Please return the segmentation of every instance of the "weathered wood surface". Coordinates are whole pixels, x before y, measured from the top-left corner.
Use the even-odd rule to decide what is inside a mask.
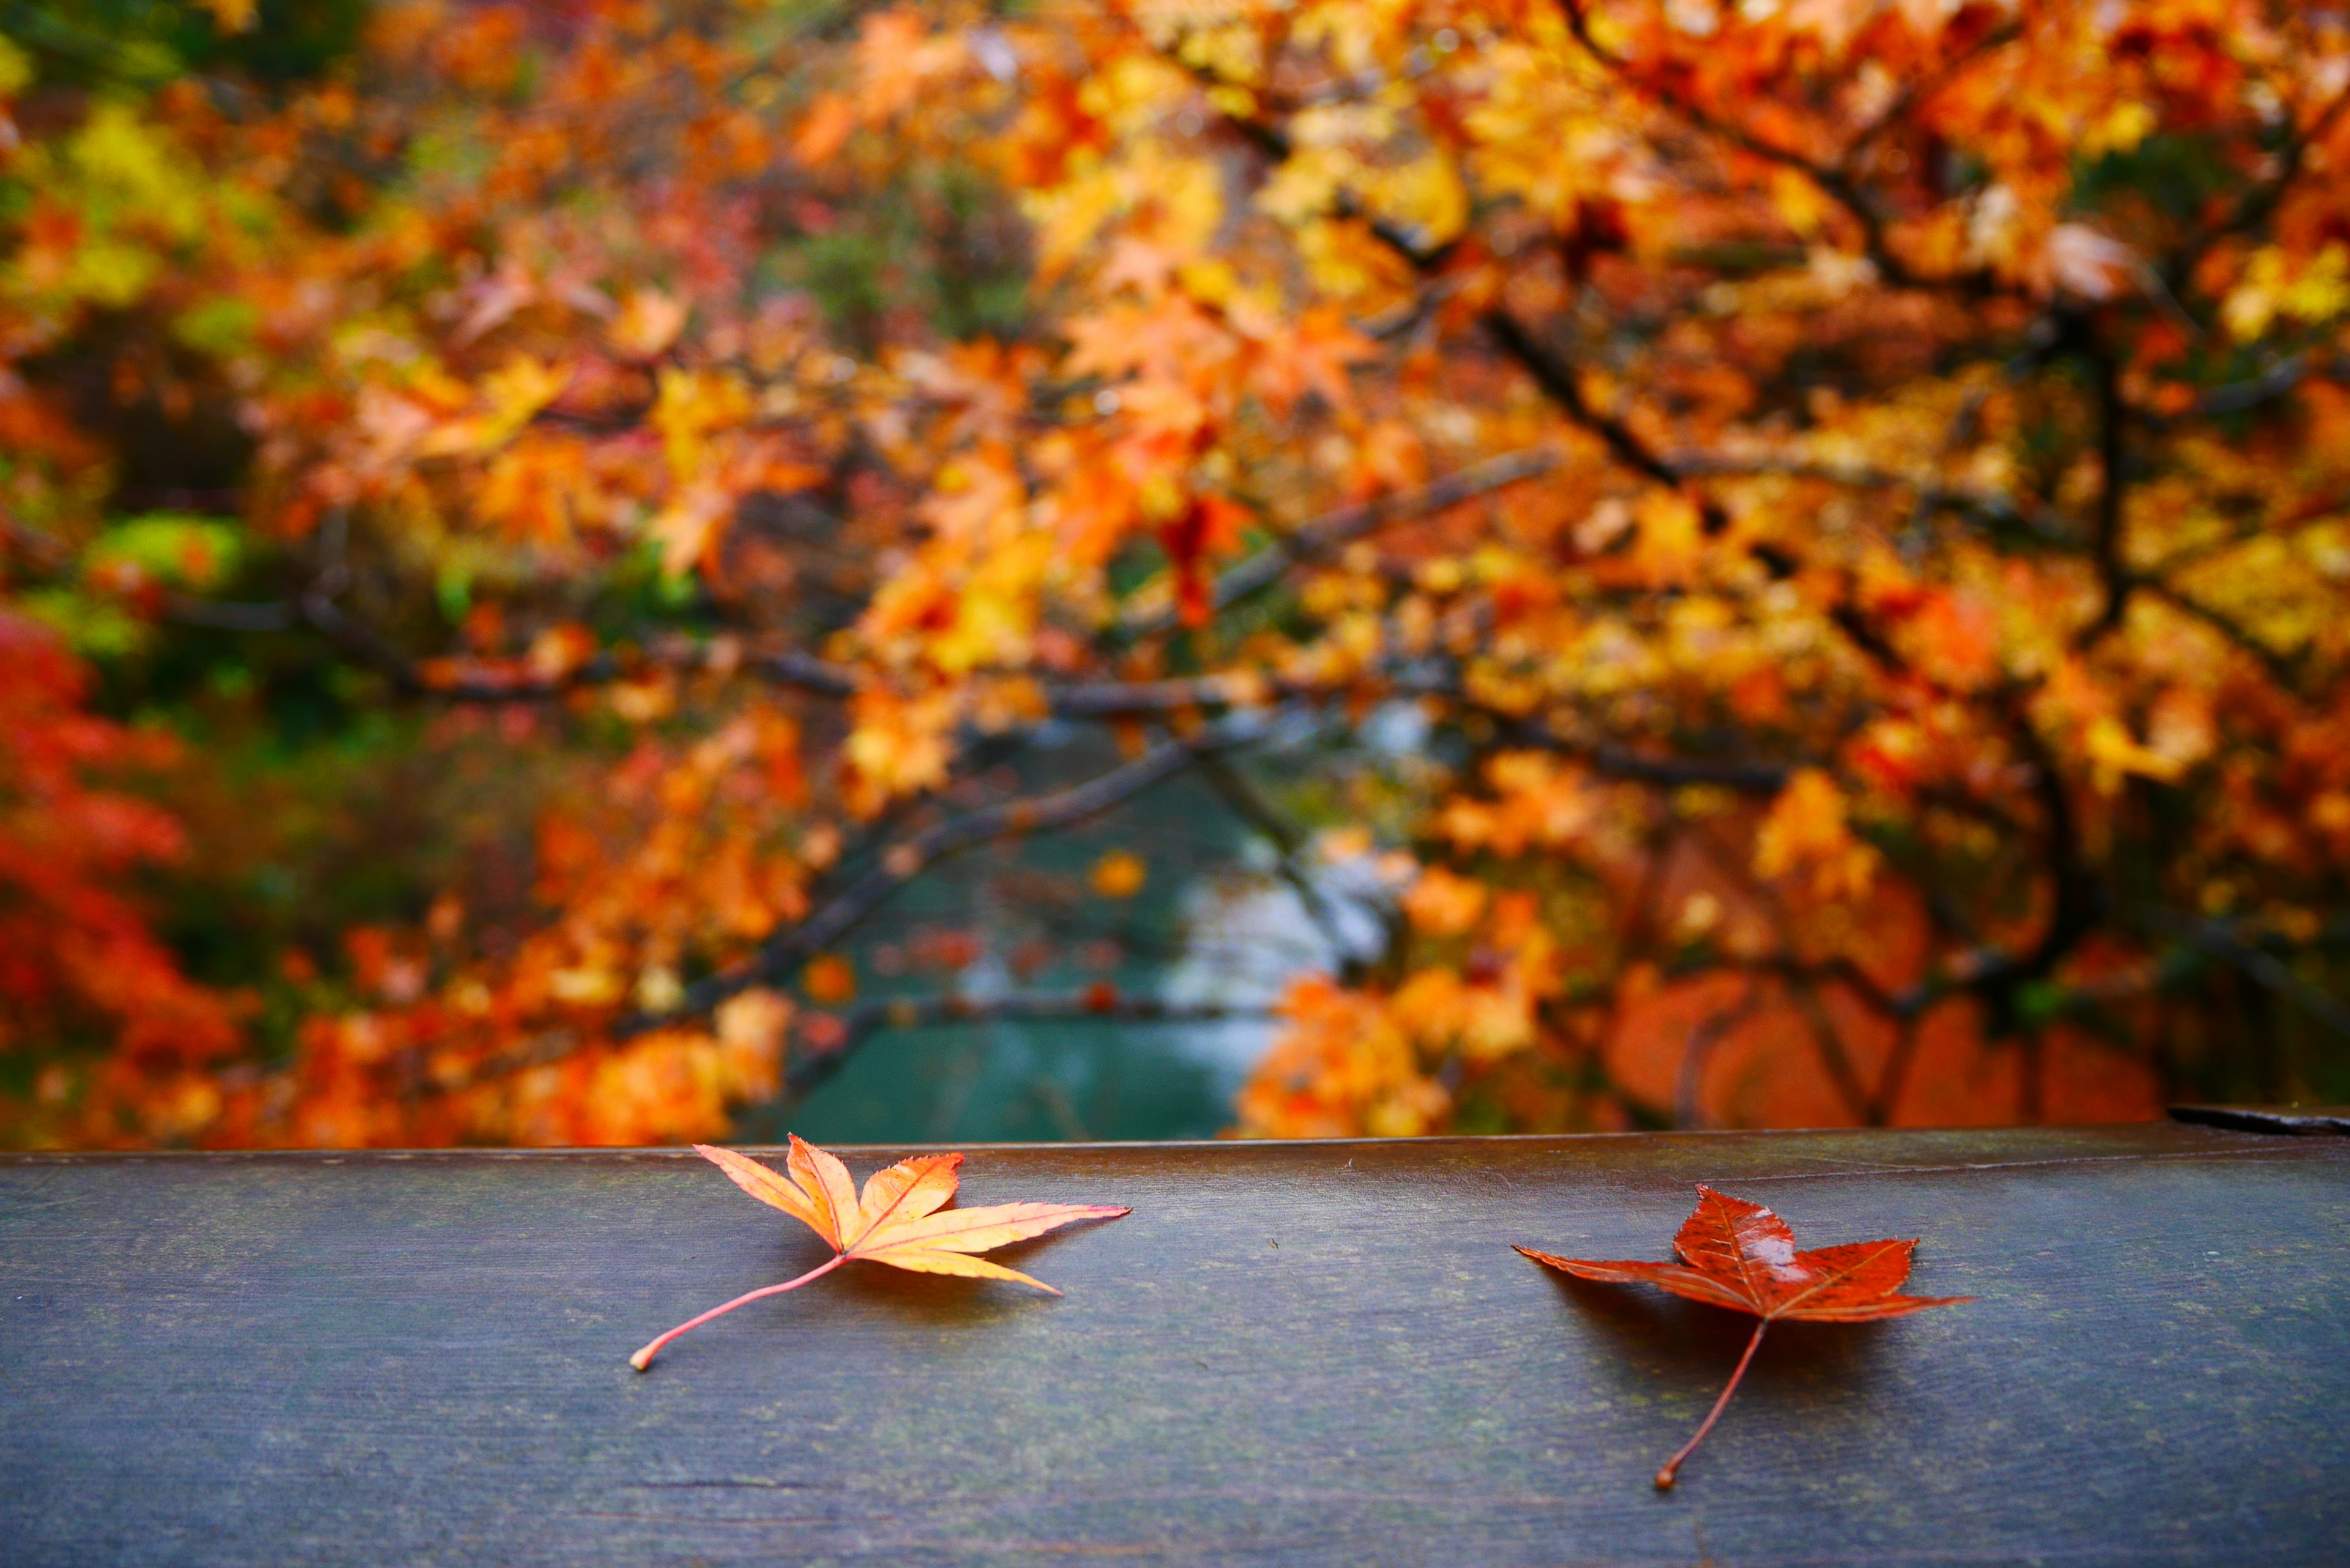
[[[2350,1140],[2155,1126],[2106,1130],[1685,1136],[1299,1145],[1017,1147],[972,1152],[964,1200],[1050,1198],[1131,1203],[1136,1213],[1004,1255],[1067,1290],[1066,1298],[858,1267],[710,1324],[638,1376],[626,1355],[681,1316],[821,1260],[816,1244],[689,1154],[14,1158],[0,1161],[0,1560],[9,1563],[1002,1563],[1104,1557],[1210,1563],[2325,1563],[2350,1554]],[[1744,1340],[1741,1319],[1643,1292],[1573,1283],[1512,1253],[1513,1241],[1578,1255],[1659,1257],[1701,1179],[1773,1205],[1809,1243],[1921,1235],[1917,1289],[1979,1300],[1879,1326],[1775,1330],[1721,1428],[1666,1497],[1648,1479],[1702,1414]]]

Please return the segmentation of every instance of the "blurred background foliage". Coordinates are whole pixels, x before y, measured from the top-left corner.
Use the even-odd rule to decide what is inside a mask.
[[[27,1144],[639,1140],[736,1133],[887,1139],[1346,1133],[2152,1115],[2165,1097],[2350,1100],[2343,966],[2350,733],[2341,669],[2344,255],[2341,22],[2247,5],[1490,5],[875,9],[841,4],[10,3],[0,6],[0,1136]],[[1274,590],[1209,597],[1217,572],[1263,564]]]

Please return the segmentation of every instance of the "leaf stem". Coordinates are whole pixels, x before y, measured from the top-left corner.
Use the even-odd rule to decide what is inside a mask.
[[[1659,1491],[1673,1488],[1679,1468],[1712,1428],[1752,1362],[1768,1327],[1769,1319],[1760,1319],[1741,1360],[1704,1421],[1691,1437],[1664,1465],[1656,1475],[1654,1484]]]
[[[696,1327],[753,1301],[794,1290],[827,1273],[847,1261],[847,1254],[841,1253],[810,1272],[786,1282],[754,1290],[700,1314],[661,1334],[632,1355],[629,1361],[639,1373],[647,1370],[655,1356],[668,1344]]]

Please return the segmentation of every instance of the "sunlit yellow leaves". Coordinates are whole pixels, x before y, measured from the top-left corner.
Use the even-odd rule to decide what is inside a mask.
[[[1182,67],[1152,50],[1120,52],[1088,76],[1076,92],[1076,108],[1110,134],[1110,147],[1059,160],[1059,179],[1022,192],[1023,206],[1036,227],[1037,254],[1044,277],[1055,278],[1076,261],[1107,224],[1118,221],[1128,233],[1175,255],[1192,256],[1205,250],[1223,214],[1222,176],[1214,159],[1157,133],[1161,122],[1192,98],[1196,85]]]
[[[45,194],[37,198],[25,227],[25,242],[5,271],[9,287],[60,308],[88,303],[114,309],[129,306],[156,283],[176,248],[197,238],[205,226],[204,182],[172,137],[126,103],[101,100],[60,147],[36,145],[17,155],[18,171]]]
[[[945,673],[961,676],[985,666],[1018,667],[1028,659],[1040,596],[1057,572],[1052,533],[1031,526],[1027,485],[1005,449],[989,445],[945,466],[919,514],[932,525],[932,536],[915,560],[879,587],[860,624],[860,632],[876,652],[893,662],[922,661]]]
[[[1439,1128],[1451,1107],[1451,1096],[1423,1067],[1411,1040],[1377,995],[1342,990],[1325,977],[1310,976],[1294,982],[1279,1006],[1286,1026],[1235,1102],[1243,1132],[1259,1136],[1300,1137],[1414,1136]]]
[[[1316,293],[1335,302],[1348,303],[1362,300],[1376,303],[1406,290],[1411,282],[1407,264],[1358,222],[1318,221],[1302,222],[1295,229],[1295,244]]]
[[[671,475],[681,483],[689,483],[704,472],[713,433],[739,427],[753,416],[756,406],[746,383],[737,375],[665,368],[659,374],[657,399],[649,421],[661,438]]]
[[[1363,182],[1368,204],[1384,218],[1407,227],[1419,245],[1431,248],[1450,243],[1461,233],[1469,218],[1470,194],[1451,158],[1430,154],[1378,172],[1376,177]]]
[[[507,443],[563,392],[570,379],[570,372],[563,367],[544,363],[526,354],[516,353],[479,381],[474,414],[442,426],[418,446],[422,456],[490,452]]]
[[[2127,153],[2136,150],[2160,124],[2160,112],[2154,105],[2133,99],[2116,103],[2081,137],[2081,151],[2085,157],[2095,158],[2109,153]]]
[[[2084,734],[2084,747],[2095,772],[2100,793],[2114,794],[2125,775],[2133,774],[2165,780],[2174,777],[2178,770],[2172,760],[2138,742],[2120,721],[2108,715],[2093,721]]]
[[[1148,864],[1139,857],[1123,849],[1114,849],[1105,853],[1095,862],[1088,874],[1088,880],[1095,892],[1105,898],[1123,899],[1131,898],[1140,891],[1148,877]]]
[[[2242,341],[2259,338],[2279,317],[2305,325],[2328,321],[2350,308],[2350,247],[2336,240],[2313,256],[2298,262],[2282,247],[2264,247],[2253,254],[2240,281],[2224,300],[2221,315],[2231,334]]]
[[[1256,197],[1258,207],[1276,219],[1294,227],[1325,216],[1334,206],[1354,166],[1352,156],[1339,150],[1317,149],[1295,151],[1282,163]]]
[[[1875,848],[1855,837],[1850,827],[1848,800],[1831,776],[1818,769],[1798,770],[1774,800],[1756,837],[1753,863],[1756,875],[1765,878],[1799,877],[1822,898],[1853,898],[1867,893],[1880,859]]]
[[[2091,782],[2101,794],[2113,794],[2130,775],[2174,784],[2211,753],[2217,739],[2215,719],[2208,694],[2183,684],[2168,688],[2149,706],[2145,718],[2145,739],[2141,742],[2119,715],[2100,711],[2090,717],[2081,732],[2080,743],[2091,769]]]
[[[1770,189],[1772,199],[1781,217],[1797,235],[1808,239],[1816,233],[1834,208],[1831,202],[1809,176],[1793,169],[1782,169],[1773,173]]]
[[[1485,776],[1492,793],[1489,799],[1463,794],[1447,801],[1437,819],[1440,832],[1464,851],[1486,849],[1511,860],[1537,850],[1563,850],[1579,842],[1593,826],[1603,801],[1580,764],[1536,753],[1509,751],[1492,757],[1485,765]]]
[[[849,769],[847,797],[853,811],[864,817],[878,814],[891,799],[931,789],[943,781],[952,751],[951,729],[958,715],[951,693],[940,693],[907,701],[878,687],[862,690],[852,701],[853,728],[843,749]]]
[[[1513,967],[1503,980],[1471,984],[1451,968],[1434,968],[1418,971],[1398,988],[1388,1006],[1395,1020],[1421,1046],[1424,1054],[1438,1058],[1455,1046],[1472,1063],[1488,1065],[1531,1045],[1535,1038],[1534,1007],[1537,998]]]
[[[1643,493],[1634,508],[1633,516],[1637,529],[1629,565],[1649,586],[1667,587],[1689,581],[1695,573],[1702,545],[1701,519],[1696,504],[1685,494],[1653,489]]]
[[[36,73],[32,58],[15,41],[0,38],[0,98],[13,98],[33,80]]]

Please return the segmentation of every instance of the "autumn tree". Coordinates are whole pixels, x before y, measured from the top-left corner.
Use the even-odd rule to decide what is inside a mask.
[[[37,940],[5,975],[14,1051],[43,1075],[21,1137],[237,1142],[612,1141],[714,1136],[735,1105],[807,1089],[877,1029],[987,1008],[1047,1016],[1166,1016],[1166,1002],[1111,989],[858,1003],[843,944],[945,859],[1099,818],[1182,774],[1205,777],[1315,910],[1342,884],[1385,914],[1385,937],[1295,984],[1237,1118],[1260,1135],[2064,1118],[2147,1114],[2168,1094],[2342,1097],[2350,1012],[2334,999],[2350,849],[2350,694],[2343,682],[2350,437],[2350,35],[2339,13],[2246,0],[1565,0],[797,9],[396,4],[307,76],[224,63],[145,85],[68,80],[24,47],[0,57],[20,129],[6,157],[8,624],[50,669],[34,725],[108,725],[147,707],[191,732],[282,734],[296,709],[422,754],[490,757],[536,815],[530,867],[495,919],[456,875],[422,915],[346,921],[329,967],[296,950],[207,988],[172,969],[95,1037],[16,1023],[65,964]],[[1032,790],[1007,763],[1076,726],[1116,741],[1099,772]],[[251,797],[185,757],[153,798],[188,820],[227,820]],[[0,783],[26,835],[68,831],[76,794]],[[73,857],[101,890],[136,854]]]

